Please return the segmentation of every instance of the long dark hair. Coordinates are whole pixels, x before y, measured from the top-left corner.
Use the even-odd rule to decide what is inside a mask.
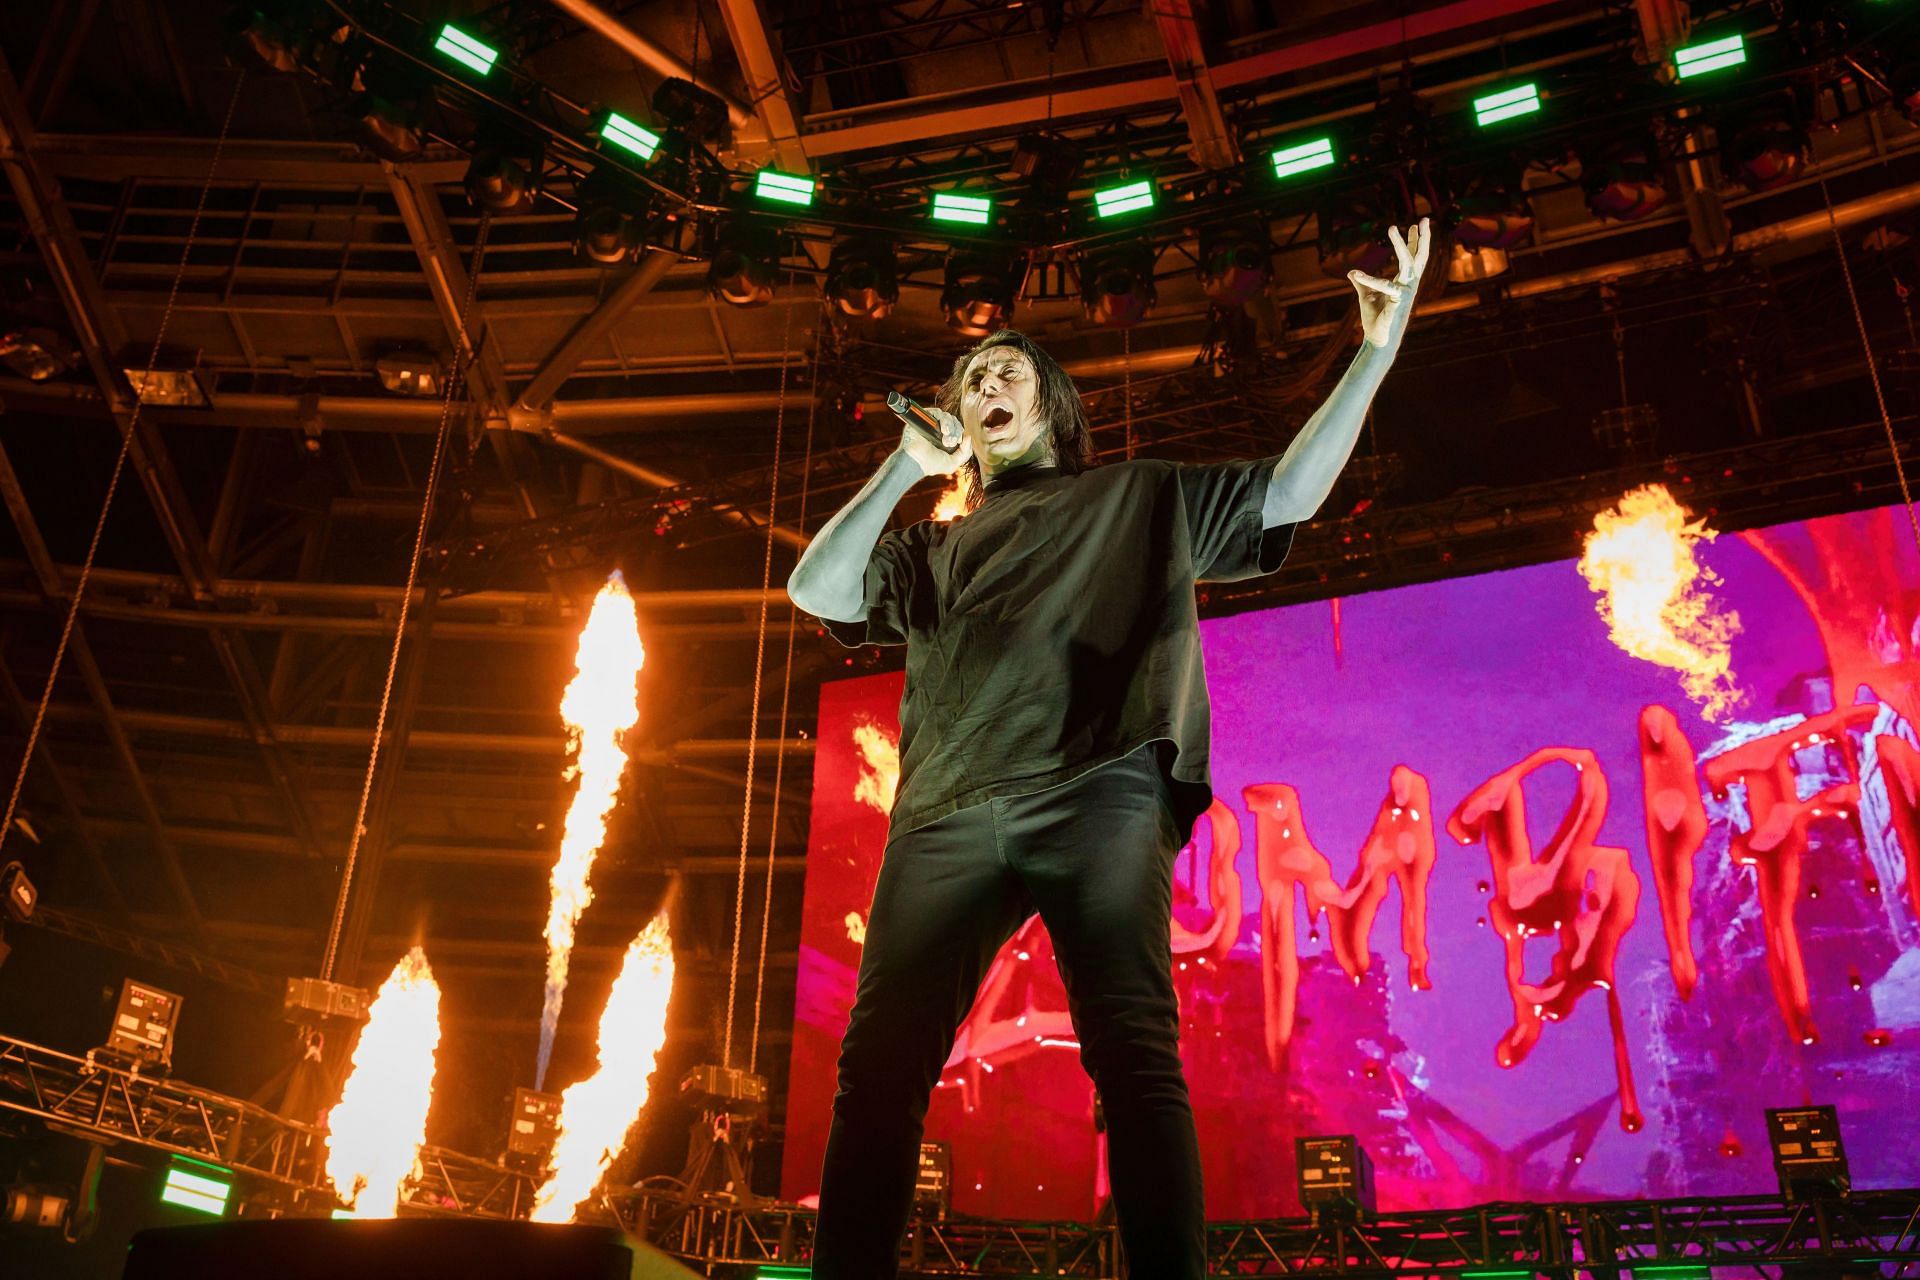
[[[1096,464],[1091,431],[1078,389],[1068,373],[1027,336],[1009,327],[990,334],[956,359],[951,373],[938,394],[938,404],[946,411],[959,417],[965,374],[977,355],[999,347],[1013,347],[1029,358],[1038,379],[1037,406],[1048,425],[1057,461],[1063,474],[1079,473]],[[962,465],[967,511],[976,509],[985,496],[979,460],[975,456]]]

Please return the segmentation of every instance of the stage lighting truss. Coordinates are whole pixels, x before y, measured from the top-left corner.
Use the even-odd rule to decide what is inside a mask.
[[[846,316],[879,319],[891,313],[899,297],[895,251],[891,242],[876,237],[841,241],[834,246],[830,257],[826,280],[826,292],[840,313]]]

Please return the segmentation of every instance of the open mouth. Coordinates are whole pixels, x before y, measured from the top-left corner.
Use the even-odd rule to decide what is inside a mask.
[[[988,410],[983,420],[983,426],[986,431],[993,432],[1012,423],[1013,416],[1011,410],[1003,405],[995,405]]]

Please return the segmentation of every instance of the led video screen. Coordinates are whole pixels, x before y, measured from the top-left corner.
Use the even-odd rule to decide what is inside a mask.
[[[1837,1106],[1856,1187],[1920,1185],[1920,636],[1920,556],[1907,512],[1896,507],[1724,535],[1691,548],[1702,573],[1687,617],[1648,612],[1575,560],[1204,621],[1202,629],[1213,712],[1214,805],[1177,861],[1173,920],[1183,1053],[1203,1147],[1209,1217],[1227,1220],[1295,1214],[1293,1138],[1354,1133],[1373,1157],[1381,1208],[1461,1206],[1498,1200],[1772,1193],[1763,1109],[1812,1102]],[[999,955],[935,1090],[926,1136],[951,1145],[955,1210],[996,1217],[1093,1219],[1106,1195],[1091,1092],[1043,927],[1032,919]],[[787,1198],[814,1194],[894,776],[900,674],[837,681],[822,690],[783,1176]]]

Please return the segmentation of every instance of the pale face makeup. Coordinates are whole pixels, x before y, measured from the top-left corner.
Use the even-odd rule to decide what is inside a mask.
[[[990,348],[974,357],[963,380],[959,417],[981,467],[983,481],[990,481],[995,474],[1015,467],[1056,461],[1050,431],[1040,411],[1038,377],[1030,358],[1013,346]]]

